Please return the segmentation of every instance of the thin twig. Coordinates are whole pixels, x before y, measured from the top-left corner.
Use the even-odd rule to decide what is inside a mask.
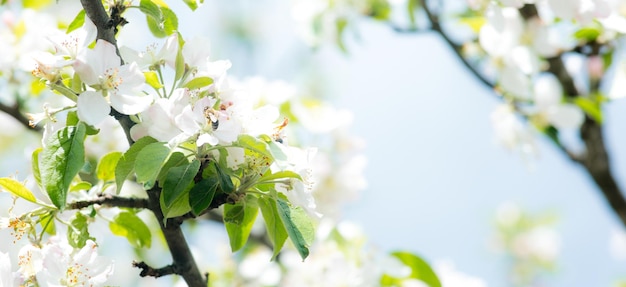
[[[28,129],[31,130],[38,132],[42,131],[42,130],[41,126],[34,126],[34,127],[30,125],[30,121],[27,117],[22,114],[20,110],[20,106],[16,103],[15,105],[11,106],[10,106],[0,103],[0,111],[1,111],[7,114],[12,117]]]
[[[144,209],[148,208],[148,200],[144,198],[132,198],[116,196],[109,194],[101,194],[95,199],[82,201],[78,201],[68,204],[68,209],[80,209],[94,205],[99,205],[115,207],[134,208],[140,208]]]

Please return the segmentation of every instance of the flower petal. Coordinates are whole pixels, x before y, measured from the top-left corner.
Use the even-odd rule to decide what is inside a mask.
[[[104,97],[100,94],[96,92],[92,91],[84,91],[78,98],[77,104],[78,106],[78,116],[80,120],[85,122],[91,125],[96,125],[106,118],[106,117],[110,112],[110,106]]]

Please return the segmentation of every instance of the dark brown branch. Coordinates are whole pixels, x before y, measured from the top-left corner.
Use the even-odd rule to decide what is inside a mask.
[[[161,189],[155,187],[148,191],[149,199],[149,209],[152,210],[160,226],[168,246],[173,259],[172,265],[175,266],[178,275],[182,276],[189,287],[202,287],[207,286],[207,282],[200,273],[185,237],[179,224],[168,224],[164,223],[164,216],[161,210],[159,198],[160,198]]]
[[[177,274],[183,277],[189,287],[203,287],[207,286],[207,282],[200,273],[190,249],[179,224],[172,224],[166,225],[164,219],[159,200],[161,191],[156,187],[148,191],[148,207],[154,214],[159,223],[173,259],[173,262],[170,268],[176,272],[167,274]],[[119,56],[119,51],[116,43],[115,34],[118,24],[124,24],[112,21],[102,5],[101,0],[81,0],[81,3],[88,17],[93,21],[97,28],[98,33],[97,38],[105,40],[114,45]],[[128,140],[131,146],[133,142],[130,136],[130,129],[134,123],[130,120],[129,116],[114,111],[110,114],[115,117],[124,129]],[[113,11],[118,21],[122,20],[121,15],[117,15],[123,11]],[[119,58],[123,64],[123,59]],[[165,271],[160,269],[152,269],[157,270]]]
[[[140,273],[140,277],[146,277],[148,276],[158,278],[164,276],[175,274],[179,274],[179,271],[176,265],[168,265],[164,267],[160,268],[154,268],[143,262],[132,262],[133,267],[143,269]]]
[[[16,120],[21,124],[30,130],[37,131],[35,132],[39,132],[43,129],[39,126],[35,126],[33,128],[30,124],[30,120],[22,114],[20,110],[20,106],[16,103],[16,104],[12,106],[8,106],[4,104],[0,103],[0,111],[1,111],[7,114],[12,117]]]
[[[99,205],[115,207],[132,208],[140,208],[144,209],[148,208],[148,200],[144,198],[132,198],[116,196],[108,194],[101,194],[96,199],[84,201],[78,201],[70,203],[67,208],[70,209],[80,209],[94,205]]]

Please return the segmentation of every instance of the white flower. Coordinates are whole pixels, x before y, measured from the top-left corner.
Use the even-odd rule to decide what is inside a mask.
[[[138,66],[142,69],[157,65],[167,64],[171,68],[175,68],[175,62],[178,49],[178,34],[173,32],[166,40],[162,48],[157,53],[155,44],[148,46],[145,51],[139,53],[127,47],[120,47],[120,53],[127,62],[136,62]]]
[[[85,246],[79,250],[73,250],[65,241],[61,241],[59,237],[53,237],[50,242],[43,247],[42,252],[44,256],[42,272],[37,274],[37,281],[45,286],[104,286],[109,277],[113,272],[113,268],[112,261],[97,254],[97,246],[93,241],[88,240]]]
[[[20,267],[18,271],[20,273],[26,278],[34,276],[42,270],[43,266],[43,257],[42,252],[40,248],[34,245],[29,244],[22,247],[19,252],[18,256],[19,256],[18,264]]]
[[[77,101],[78,110],[77,112],[79,119],[91,125],[96,125],[106,118],[110,112],[111,108],[106,100],[100,93],[92,91],[86,91],[81,93]]]
[[[514,112],[513,108],[506,104],[501,104],[491,113],[491,120],[497,140],[506,147],[510,149],[518,149],[527,154],[537,154],[537,149],[530,131],[521,121]]]
[[[66,65],[71,65],[87,46],[96,39],[96,28],[92,21],[86,16],[82,27],[73,31],[68,34],[62,33],[49,37],[49,39],[55,46],[57,56],[67,56]]]
[[[152,102],[152,97],[141,92],[145,79],[142,72],[139,69],[136,63],[121,65],[120,59],[115,50],[115,46],[103,40],[98,40],[93,50],[86,50],[79,55],[73,66],[83,82],[99,90],[105,91],[108,93],[110,105],[119,112],[125,114],[130,115],[139,113],[145,110]],[[79,105],[78,109],[84,108]]]
[[[8,254],[6,253],[0,252],[0,287],[12,287],[14,286],[13,277],[11,260]]]
[[[544,117],[552,125],[558,129],[566,129],[577,128],[584,122],[584,113],[578,106],[568,103],[562,103],[563,91],[561,84],[553,74],[544,73],[535,78],[534,93],[535,106],[537,109],[539,114]]]
[[[517,9],[513,8],[501,8],[496,5],[492,4],[486,12],[487,22],[482,27],[479,33],[479,42],[486,52],[492,56],[503,56],[509,53],[514,47],[518,45],[523,32],[523,21]]]

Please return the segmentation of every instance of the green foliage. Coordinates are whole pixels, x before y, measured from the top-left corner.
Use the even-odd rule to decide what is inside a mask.
[[[158,38],[162,38],[168,36],[172,34],[178,30],[178,19],[175,13],[165,5],[157,5],[153,1],[149,0],[141,0],[139,8],[146,16],[146,20],[149,28],[152,34]],[[165,3],[159,2],[159,4],[163,4]]]
[[[26,188],[23,184],[13,179],[5,177],[6,178],[0,178],[0,187],[9,192],[15,196],[19,197],[34,203],[37,203],[37,199],[30,190]]]
[[[124,182],[128,177],[134,170],[135,163],[137,156],[142,149],[148,145],[157,142],[154,138],[148,137],[143,137],[133,144],[119,159],[115,169],[116,192],[119,193],[122,187]]]
[[[147,145],[137,154],[134,167],[137,178],[137,182],[143,184],[144,189],[148,190],[154,186],[160,171],[170,154],[170,149],[166,143],[156,142]]]
[[[43,186],[54,205],[61,210],[65,208],[67,194],[70,184],[85,163],[84,148],[84,142],[86,135],[86,126],[79,122],[77,126],[68,126],[58,131],[49,138],[46,144],[46,148],[42,151],[40,160],[41,166],[41,177]]]
[[[194,185],[194,186],[189,192],[189,204],[193,212],[196,216],[201,214],[205,209],[209,207],[213,199],[219,185],[219,180],[215,177],[210,177],[202,180]]]
[[[159,80],[156,72],[152,71],[144,71],[143,73],[147,84],[148,84],[155,89],[159,89],[163,87],[162,83]]]
[[[269,238],[273,245],[273,251],[272,260],[274,260],[282,248],[288,237],[288,234],[278,212],[276,200],[272,198],[268,197],[261,197],[258,201],[260,209],[264,219],[266,228]]]
[[[596,122],[601,123],[603,122],[603,117],[600,103],[589,98],[583,97],[576,97],[574,101],[574,103],[578,106],[590,117],[596,121]]]
[[[83,26],[85,18],[85,11],[81,9],[67,28],[66,33],[70,34],[69,33]]]
[[[188,82],[182,87],[187,88],[190,90],[198,89],[206,87],[210,85],[214,82],[212,78],[208,77],[197,77]]]
[[[289,237],[298,252],[303,260],[309,255],[309,250],[308,248],[312,243],[314,239],[314,225],[309,215],[300,207],[293,207],[287,200],[280,198],[277,201],[277,209],[279,216],[283,223]]]
[[[597,26],[592,26],[584,27],[580,29],[574,33],[574,37],[577,39],[587,41],[593,41],[599,37],[602,33],[601,27],[599,25]]]
[[[194,178],[198,172],[200,167],[200,160],[194,159],[191,163],[184,165],[170,168],[162,185],[161,197],[163,198],[164,205],[169,208],[177,200],[188,190],[188,186],[193,183]]]
[[[152,241],[151,233],[147,225],[135,214],[127,211],[123,211],[116,216],[113,221],[109,222],[109,227],[112,233],[119,236],[126,237],[128,241],[133,247],[138,248],[144,247],[149,248],[151,247],[151,239]]]
[[[235,205],[229,204],[224,205],[224,222],[229,238],[231,249],[234,252],[238,251],[244,246],[247,241],[256,218],[258,214],[258,205],[257,198],[251,195],[246,197],[244,201]]]
[[[112,181],[115,179],[115,172],[118,162],[122,156],[122,152],[112,152],[103,156],[100,160],[97,166],[96,172],[97,178],[105,182]]]
[[[442,286],[436,274],[425,260],[418,256],[408,252],[398,251],[391,254],[391,255],[399,260],[411,269],[411,274],[405,278],[397,278],[384,274],[381,278],[381,286],[396,286],[401,285],[401,282],[406,279],[415,279],[420,280],[425,283],[430,287],[440,287]]]
[[[39,155],[43,149],[41,147],[34,150],[31,157],[31,166],[34,178],[38,186],[42,186],[41,176],[39,159]]]
[[[49,212],[44,214],[39,217],[39,223],[44,231],[49,234],[51,235],[55,235],[56,233],[56,227],[54,218],[56,214],[56,212]]]
[[[72,247],[77,248],[81,248],[85,246],[87,240],[94,240],[94,238],[90,236],[88,229],[88,218],[80,212],[76,212],[70,222],[70,226],[68,226],[67,237],[69,243]]]
[[[184,3],[193,11],[195,11],[198,7],[198,1],[196,0],[183,0]],[[204,1],[205,0],[200,0],[200,3],[203,3]]]

